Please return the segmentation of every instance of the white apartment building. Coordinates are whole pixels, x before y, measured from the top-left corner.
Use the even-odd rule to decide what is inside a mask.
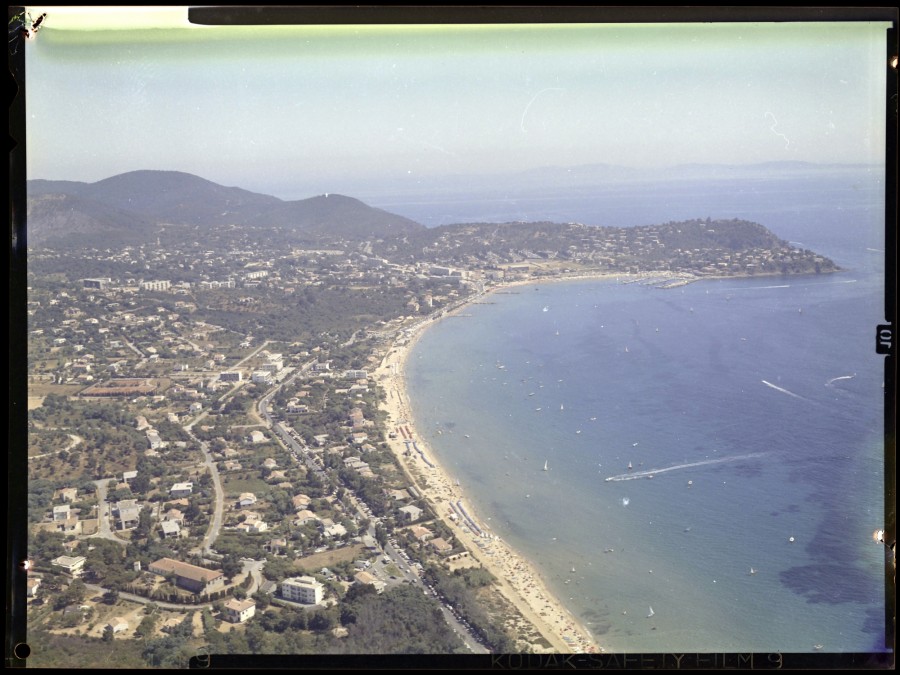
[[[282,595],[285,599],[308,604],[317,604],[321,603],[324,593],[324,589],[323,585],[312,577],[305,576],[286,579],[282,583]]]
[[[140,285],[141,289],[145,290],[156,291],[166,291],[170,289],[171,283],[170,281],[143,281]]]

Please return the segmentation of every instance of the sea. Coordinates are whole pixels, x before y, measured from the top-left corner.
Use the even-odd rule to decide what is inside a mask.
[[[449,195],[430,209],[420,201],[382,206],[433,225],[445,220],[548,220],[629,226],[699,217],[749,219],[763,224],[779,237],[832,258],[844,270],[835,274],[707,280],[665,290],[629,278],[532,283],[493,293],[427,329],[406,362],[408,390],[416,429],[461,488],[479,521],[532,562],[547,586],[608,652],[885,652],[886,553],[872,536],[884,524],[884,357],[876,354],[876,325],[884,322],[884,175],[869,168],[747,180],[620,185],[580,195],[531,194],[503,207],[504,197]]]

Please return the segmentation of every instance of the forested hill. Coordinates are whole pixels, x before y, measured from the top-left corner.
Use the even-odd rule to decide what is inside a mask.
[[[408,233],[426,229],[421,225],[401,216],[371,207],[354,198],[331,194],[294,201],[288,201],[234,187],[225,187],[191,174],[181,172],[141,170],[119,175],[94,183],[34,180],[28,182],[27,234],[29,245],[106,247],[110,242],[136,245],[154,241],[165,231],[170,242],[188,243],[224,227],[272,230],[284,241],[316,241],[334,239],[355,240]]]

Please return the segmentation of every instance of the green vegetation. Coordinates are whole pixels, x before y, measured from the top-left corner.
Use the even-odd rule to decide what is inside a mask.
[[[159,668],[185,668],[192,656],[196,655],[196,650],[192,649],[188,644],[193,632],[193,618],[194,612],[189,612],[178,625],[169,630],[169,634],[164,637],[146,640],[140,654],[148,666]]]
[[[358,330],[363,329],[379,320],[386,321],[405,314],[408,294],[405,290],[399,291],[377,287],[359,289],[346,284],[336,283],[326,287],[305,287],[302,293],[292,301],[274,297],[264,289],[250,289],[242,293],[241,297],[250,299],[239,304],[231,297],[207,297],[198,293],[198,309],[196,318],[242,333],[253,332],[263,316],[266,323],[266,336],[276,340],[315,342],[324,332],[332,336],[336,341],[345,340]]]
[[[515,640],[497,625],[496,621],[489,616],[478,597],[477,590],[492,583],[492,576],[485,570],[463,569],[450,573],[435,565],[430,565],[427,569],[427,574],[439,596],[443,597],[455,607],[461,616],[473,626],[477,634],[497,653],[511,653],[516,651]]]
[[[463,653],[467,651],[461,641],[448,630],[446,622],[434,602],[424,596],[419,589],[404,585],[400,585],[380,595],[363,590],[348,594],[343,605],[341,624],[348,629],[348,636],[336,646],[334,651],[338,653]]]
[[[44,399],[42,407],[29,411],[29,420],[68,436],[70,450],[29,461],[30,483],[42,478],[52,479],[59,487],[63,487],[59,477],[65,477],[68,483],[106,476],[134,468],[136,458],[147,448],[147,438],[135,429],[133,417],[129,417],[121,403],[82,401],[50,393]],[[72,435],[81,441],[72,440]]]
[[[30,627],[28,631],[28,641],[31,651],[28,661],[28,668],[47,669],[108,669],[113,663],[117,669],[136,669],[149,667],[141,657],[140,650],[135,648],[135,643],[129,640],[113,640],[106,642],[100,639],[81,636],[55,634],[38,626]],[[175,664],[179,667],[185,667],[185,663]]]

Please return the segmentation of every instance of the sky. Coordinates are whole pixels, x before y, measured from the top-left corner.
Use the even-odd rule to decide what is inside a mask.
[[[541,167],[610,164],[641,168],[691,163],[743,164],[778,161],[883,163],[886,22],[848,22],[347,26],[201,26],[188,24],[184,8],[144,13],[102,7],[75,12],[72,8],[31,9],[32,17],[48,12],[35,39],[21,42],[26,55],[27,177],[91,182],[136,169],[176,170],[284,198],[299,198],[328,191],[350,193],[364,184],[389,186],[397,191],[440,176],[513,172]]]

